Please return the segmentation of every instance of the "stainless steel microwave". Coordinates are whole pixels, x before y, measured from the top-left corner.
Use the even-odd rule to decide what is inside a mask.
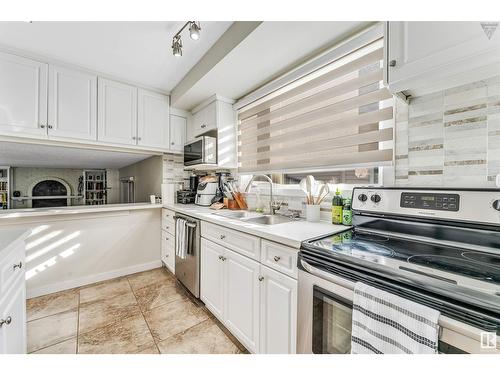
[[[208,136],[201,136],[192,141],[185,144],[184,149],[184,166],[192,166],[200,164],[217,164],[217,138]]]

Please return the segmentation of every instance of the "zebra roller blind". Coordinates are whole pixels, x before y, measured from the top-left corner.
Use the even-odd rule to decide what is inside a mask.
[[[383,47],[382,40],[378,40],[345,56],[240,110],[238,116],[239,172],[269,172],[301,170],[309,168],[335,169],[341,167],[367,165],[379,166],[393,160],[393,152],[391,148],[382,148],[380,142],[393,140],[392,117],[393,119],[392,96],[382,83],[382,73]]]

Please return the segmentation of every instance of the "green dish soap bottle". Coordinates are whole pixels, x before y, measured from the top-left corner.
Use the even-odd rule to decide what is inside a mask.
[[[341,194],[338,188],[337,189],[335,195],[332,200],[332,223],[335,224],[342,224],[343,199],[342,198]]]
[[[352,225],[352,212],[351,199],[347,197],[344,201],[344,204],[342,214],[342,224],[344,225],[348,225],[348,226]]]

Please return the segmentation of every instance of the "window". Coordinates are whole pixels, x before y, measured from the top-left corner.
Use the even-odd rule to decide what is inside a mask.
[[[346,169],[344,172],[327,172],[335,180],[347,175],[354,181],[356,168],[367,168],[372,171],[370,179],[379,174],[373,168],[392,163],[393,158],[392,143],[393,136],[392,121],[393,116],[392,96],[382,83],[383,42],[379,39],[364,46],[279,90],[264,97],[239,111],[239,172],[243,174],[256,172],[267,173],[282,173],[285,181],[294,182],[306,174],[323,173],[334,170]]]

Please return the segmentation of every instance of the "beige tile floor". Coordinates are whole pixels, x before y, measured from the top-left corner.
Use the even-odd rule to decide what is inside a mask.
[[[27,320],[28,352],[36,354],[103,354],[124,353],[153,354],[166,353],[235,354],[245,352],[244,348],[206,309],[203,304],[192,297],[164,267],[156,269],[31,299],[27,301]]]

